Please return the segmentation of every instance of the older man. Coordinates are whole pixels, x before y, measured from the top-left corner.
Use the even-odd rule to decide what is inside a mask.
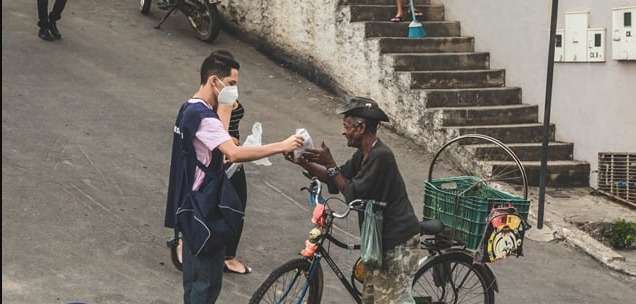
[[[404,183],[391,149],[377,137],[377,128],[381,121],[389,122],[388,117],[373,100],[361,97],[353,97],[337,112],[344,115],[342,135],[346,138],[348,146],[358,149],[343,166],[337,166],[327,146],[323,143],[321,149],[309,150],[301,158],[293,160],[290,154],[287,159],[300,165],[312,174],[330,185],[330,189],[335,188],[344,195],[347,200],[364,199],[386,202],[387,206],[383,209],[383,228],[382,232],[383,262],[381,267],[376,269],[368,268],[363,290],[363,303],[401,303],[415,303],[411,293],[411,285],[420,255],[419,245],[419,225],[408,197]]]

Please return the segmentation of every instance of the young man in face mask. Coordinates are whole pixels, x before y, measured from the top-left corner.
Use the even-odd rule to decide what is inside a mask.
[[[403,180],[392,152],[376,135],[379,121],[388,121],[388,117],[373,100],[361,97],[351,97],[345,106],[339,110],[337,114],[344,114],[342,135],[347,139],[347,146],[357,149],[350,160],[340,167],[335,162],[328,148],[323,141],[321,149],[310,149],[298,159],[294,160],[290,154],[286,155],[287,159],[298,164],[315,176],[330,185],[330,190],[335,188],[345,196],[346,200],[363,199],[379,201],[387,204],[383,211],[383,223],[382,238],[383,260],[382,267],[375,269],[368,267],[363,290],[363,303],[388,304],[416,303],[411,295],[411,286],[421,253],[419,249],[419,224],[409,200]]]
[[[239,64],[231,57],[214,52],[202,62],[200,73],[201,77],[200,87],[193,96],[181,106],[174,129],[172,159],[165,222],[165,227],[176,228],[176,211],[185,196],[191,191],[197,191],[209,183],[214,183],[225,177],[222,163],[223,155],[232,162],[241,162],[254,160],[280,153],[290,152],[303,145],[303,138],[293,135],[283,141],[256,147],[238,147],[223,126],[216,113],[217,105],[224,103],[233,103],[238,97]],[[187,243],[183,247],[183,270],[184,304],[205,304],[214,303],[220,293],[225,255],[225,247],[221,246],[193,254]],[[210,196],[216,198],[222,194],[218,193]],[[235,210],[241,214],[241,210]]]

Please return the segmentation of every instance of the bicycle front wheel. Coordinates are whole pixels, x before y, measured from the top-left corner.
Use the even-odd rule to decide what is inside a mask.
[[[417,303],[434,303],[444,304],[448,303],[461,304],[494,304],[494,290],[492,285],[478,267],[479,266],[473,264],[473,258],[465,253],[459,252],[451,252],[435,256],[420,269],[416,273],[413,285],[413,295]]]
[[[313,272],[312,278],[309,280],[309,275],[311,263],[305,259],[294,259],[275,269],[255,292],[249,302],[251,304],[257,304],[261,303],[266,304],[296,304],[302,296],[303,298],[301,303],[316,304],[320,303],[323,285],[323,273],[319,264]],[[303,295],[303,291],[306,287],[308,283],[307,291]]]

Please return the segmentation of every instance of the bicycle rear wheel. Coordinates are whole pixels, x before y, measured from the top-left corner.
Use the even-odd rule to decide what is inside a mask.
[[[294,259],[275,269],[255,292],[249,302],[251,304],[265,303],[280,304],[297,304],[308,281],[311,263],[305,259]],[[304,296],[302,303],[315,304],[320,303],[323,285],[323,274],[320,265],[314,270],[313,276],[309,283],[308,289]]]
[[[448,303],[459,304],[494,304],[494,291],[493,287],[494,283],[488,281],[487,276],[482,273],[478,266],[473,264],[473,258],[462,252],[451,252],[435,256],[417,271],[414,281],[412,293],[418,304],[422,303],[431,304],[444,304]]]
[[[526,200],[528,193],[528,181],[525,169],[520,158],[515,153],[513,149],[497,139],[481,134],[468,134],[454,138],[442,146],[435,155],[429,168],[429,181],[462,175],[479,177],[479,181],[474,185],[484,184],[492,188],[500,190],[503,185],[507,184],[520,191]],[[473,165],[465,159],[484,159]]]

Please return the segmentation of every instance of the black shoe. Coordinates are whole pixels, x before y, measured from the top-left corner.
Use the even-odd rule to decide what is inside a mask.
[[[51,34],[47,28],[40,28],[38,35],[38,37],[46,41],[52,41],[56,39],[51,35]]]
[[[49,26],[49,30],[53,38],[54,38],[58,40],[62,38],[61,34],[58,29],[55,22],[51,22]]]

